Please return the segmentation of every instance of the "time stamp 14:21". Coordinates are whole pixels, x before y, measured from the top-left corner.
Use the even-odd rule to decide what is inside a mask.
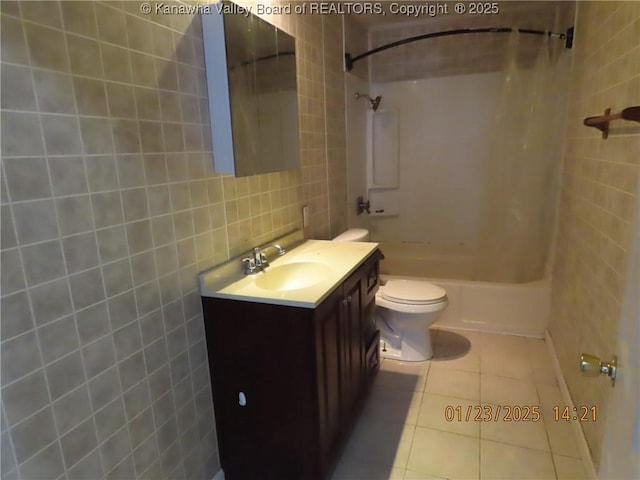
[[[492,422],[502,421],[505,422],[536,422],[542,419],[540,406],[520,405],[513,406],[505,405],[468,405],[464,406],[460,405],[447,405],[444,410],[444,417],[447,422],[459,421]],[[553,420],[557,422],[574,420],[582,422],[597,421],[597,406],[583,406],[578,407],[562,406],[555,406],[552,408],[553,414]]]

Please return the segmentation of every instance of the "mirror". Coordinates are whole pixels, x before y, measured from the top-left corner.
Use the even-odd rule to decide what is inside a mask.
[[[238,177],[294,169],[299,167],[299,144],[297,87],[295,49],[295,39],[281,30],[233,3],[226,1],[213,5],[210,15],[202,15],[205,57],[215,172],[231,173]]]

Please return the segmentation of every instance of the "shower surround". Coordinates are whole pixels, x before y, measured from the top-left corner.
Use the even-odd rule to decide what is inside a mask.
[[[377,111],[353,112],[354,117],[366,117],[367,133],[356,132],[352,137],[364,138],[367,174],[366,195],[371,204],[370,229],[375,240],[390,243],[401,243],[414,248],[418,245],[439,248],[463,247],[475,257],[470,260],[467,280],[520,283],[542,280],[548,263],[559,191],[565,112],[563,99],[567,97],[569,55],[555,39],[537,38],[537,55],[522,54],[531,48],[531,40],[516,32],[502,37],[508,45],[502,71],[389,82],[370,82],[369,91],[383,98]],[[350,153],[359,148],[351,143]],[[425,271],[423,275],[433,277],[433,273]],[[363,107],[348,103],[354,109]]]
[[[371,200],[371,215],[350,216],[350,224],[371,229],[372,239],[380,242],[386,258],[381,265],[383,278],[422,278],[444,287],[450,294],[450,305],[439,323],[453,327],[543,337],[549,321],[550,295],[549,263],[559,191],[567,83],[571,55],[562,40],[513,33],[471,34],[422,40],[378,53],[368,58],[369,74],[364,78],[357,61],[353,74],[347,74],[347,98],[350,199],[360,195]],[[573,5],[564,3],[553,8],[528,5],[539,13],[529,24],[519,11],[469,24],[459,19],[437,19],[427,22],[376,27],[369,32],[369,48],[427,33],[466,27],[506,26],[565,31],[572,23]],[[376,113],[348,99],[352,91],[364,91],[382,98]],[[371,166],[377,172],[389,172],[389,188],[377,188],[371,181]],[[385,124],[375,116],[395,117],[398,130],[370,127]],[[362,52],[362,45],[348,44],[348,50],[355,55]],[[388,168],[397,156],[397,170]],[[381,131],[383,138],[372,138]]]

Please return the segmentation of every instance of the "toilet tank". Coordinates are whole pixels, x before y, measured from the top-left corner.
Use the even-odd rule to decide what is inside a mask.
[[[356,228],[350,229],[342,233],[334,238],[333,241],[352,242],[365,242],[369,241],[369,232],[367,229]]]

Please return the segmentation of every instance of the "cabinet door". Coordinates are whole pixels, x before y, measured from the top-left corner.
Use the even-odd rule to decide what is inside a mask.
[[[313,347],[313,318],[311,310],[298,308],[219,299],[204,299],[203,304],[220,458],[227,479],[254,479],[317,478],[318,463],[315,373],[315,359]]]
[[[318,399],[320,427],[320,434],[323,464],[332,457],[338,446],[341,429],[341,355],[340,335],[343,314],[342,313],[342,288],[337,288],[318,308],[316,312],[316,342],[318,381]]]
[[[346,281],[344,288],[344,298],[342,304],[341,340],[340,338],[342,368],[341,373],[342,407],[344,415],[349,416],[359,397],[362,385],[363,377],[364,348],[362,335],[361,304],[363,283],[360,275],[356,275]]]

